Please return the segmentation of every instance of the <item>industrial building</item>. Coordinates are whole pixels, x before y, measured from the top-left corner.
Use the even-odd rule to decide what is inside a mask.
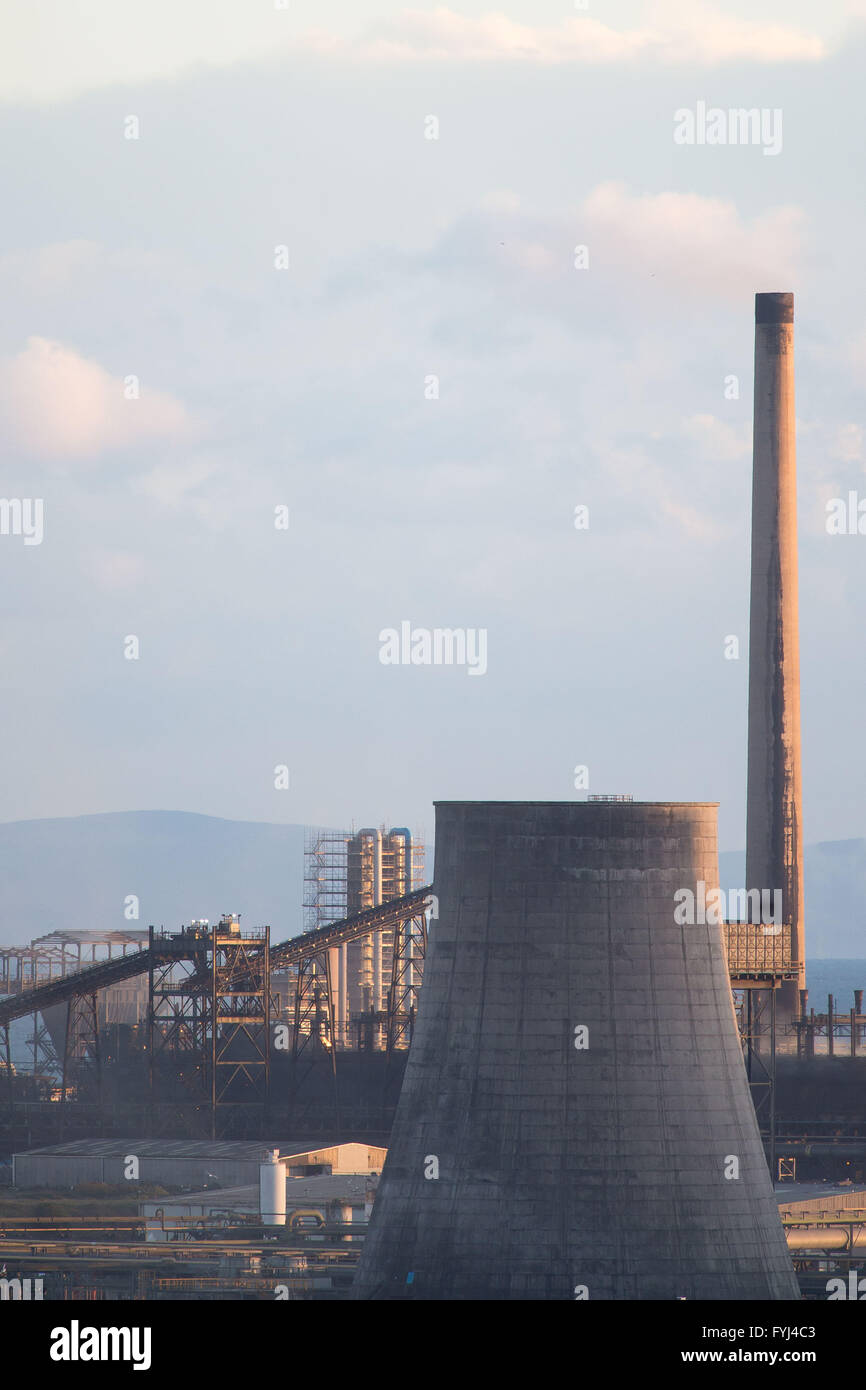
[[[328,1145],[311,1149],[298,1143],[281,1141],[243,1142],[150,1140],[139,1137],[120,1140],[73,1141],[13,1155],[13,1185],[25,1188],[72,1188],[81,1183],[122,1184],[127,1178],[128,1156],[138,1159],[138,1181],[195,1190],[218,1185],[222,1188],[258,1184],[263,1151],[276,1148],[290,1179],[334,1174],[380,1172],[387,1152],[382,1148],[354,1143]]]
[[[93,1211],[94,1192],[88,1188],[89,1205],[58,1217],[12,1209],[3,1216],[2,1261],[11,1277],[0,1297],[22,1297],[23,1282],[38,1276],[51,1299],[328,1299],[345,1293],[356,1265],[386,1153],[382,1148],[355,1143],[322,1145],[314,1148],[219,1143],[152,1143],[131,1139],[122,1144],[70,1144],[53,1151],[15,1155],[15,1177],[20,1186],[44,1179],[54,1188],[105,1182],[121,1188],[134,1176],[142,1183],[159,1183],[176,1190],[139,1198],[137,1215],[118,1215],[116,1197],[107,1196],[103,1210]],[[126,1167],[132,1154],[138,1158],[139,1171],[133,1176]],[[129,1190],[134,1195],[139,1184],[131,1180]]]

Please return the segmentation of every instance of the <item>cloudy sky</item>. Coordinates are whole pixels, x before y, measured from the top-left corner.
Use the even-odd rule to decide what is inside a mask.
[[[43,543],[1,535],[0,705],[5,732],[0,820],[158,807],[282,822],[431,825],[434,799],[570,799],[577,764],[589,767],[590,791],[719,802],[722,848],[744,843],[753,293],[796,291],[804,775],[807,840],[863,836],[866,536],[827,535],[826,502],[866,492],[863,403],[866,351],[863,71],[866,66],[866,4],[747,0],[728,3],[525,0],[406,7],[391,0],[17,0],[6,8],[0,72],[3,215],[0,261],[0,496],[44,501]],[[474,679],[463,666],[382,665],[379,632],[401,625],[487,630],[487,673]],[[779,111],[781,145],[676,143],[674,114],[700,106]],[[575,506],[588,507],[589,529],[574,529]],[[740,660],[725,659],[728,637],[740,638]]]

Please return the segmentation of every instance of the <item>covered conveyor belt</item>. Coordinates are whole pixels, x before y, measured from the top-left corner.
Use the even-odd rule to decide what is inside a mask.
[[[76,996],[93,993],[149,971],[152,965],[170,959],[194,959],[204,946],[207,938],[183,932],[178,935],[154,938],[154,946],[112,960],[96,963],[0,1001],[0,1028],[16,1019],[66,1001]],[[329,948],[394,926],[424,911],[431,893],[430,887],[423,887],[409,894],[297,936],[270,948],[270,969],[274,970]]]

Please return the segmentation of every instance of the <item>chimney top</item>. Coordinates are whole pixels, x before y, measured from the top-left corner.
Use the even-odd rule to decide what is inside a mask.
[[[755,320],[757,324],[793,324],[794,306],[794,297],[793,292],[769,292],[767,293],[757,293],[755,297]]]

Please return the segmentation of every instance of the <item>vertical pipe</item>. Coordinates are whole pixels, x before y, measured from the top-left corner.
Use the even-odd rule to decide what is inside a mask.
[[[8,1021],[0,1030],[3,1040],[3,1047],[7,1086],[7,1095],[10,1119],[10,1124],[14,1111],[14,1096],[11,1049],[10,1025]]]
[[[155,1011],[154,928],[151,923],[148,927],[148,998],[147,1015],[148,1057],[148,1076],[149,1108],[148,1120],[149,1138],[155,1133],[155,1082],[154,1057]]]
[[[800,722],[793,313],[793,293],[756,294],[750,637],[746,888],[782,893],[782,920],[791,933],[791,955],[798,968],[798,979],[782,983],[779,1003],[782,1026],[796,1017],[798,989],[805,987],[800,748]]]
[[[770,990],[771,1042],[768,1068],[769,1074],[768,1121],[769,1127],[769,1165],[773,1184],[778,1180],[778,1172],[776,1156],[775,1082],[776,1074],[776,998],[778,990]]]
[[[211,1076],[211,1138],[215,1140],[217,1129],[216,1113],[217,1103],[217,1046],[218,1010],[217,977],[218,969],[217,954],[218,950],[217,939],[217,927],[215,923],[211,929],[211,967],[210,990],[211,1018],[210,1060]]]
[[[264,1022],[263,1044],[265,1077],[264,1086],[264,1101],[263,1112],[265,1120],[269,1119],[270,1099],[271,1013],[271,974],[270,951],[270,925],[265,927],[264,953],[264,976],[263,980],[264,996],[263,1004]]]
[[[382,984],[382,932],[375,932],[371,938],[373,959],[373,990],[372,1003],[377,1012],[383,1008],[384,1004]],[[381,830],[375,830],[374,835],[373,885],[374,897],[373,905],[378,906],[383,902],[383,842]]]

